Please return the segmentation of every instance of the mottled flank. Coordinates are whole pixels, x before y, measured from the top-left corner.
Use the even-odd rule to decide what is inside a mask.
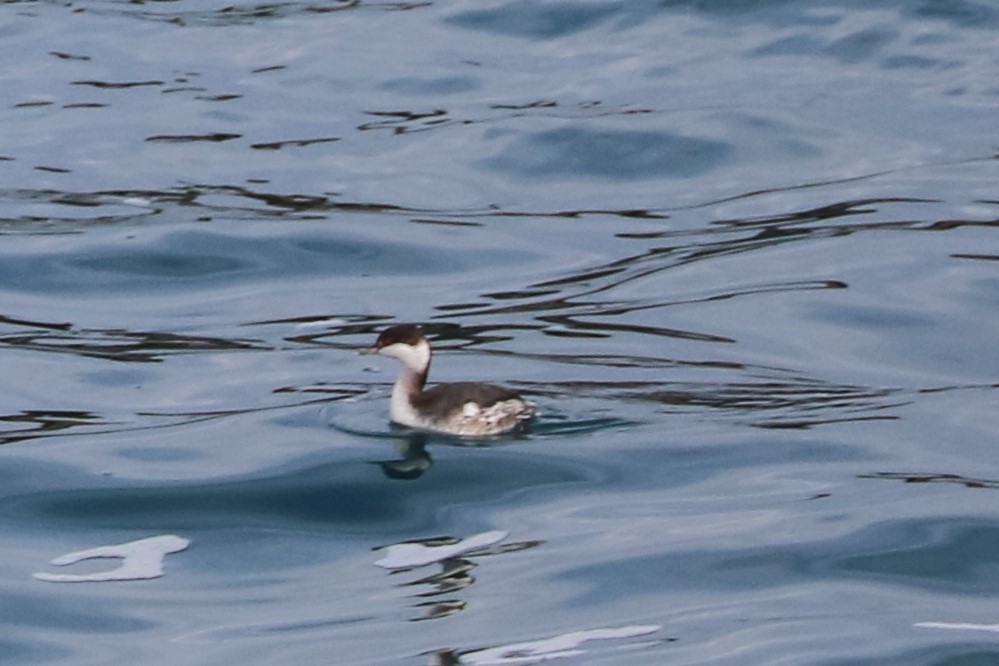
[[[500,386],[469,382],[440,384],[412,397],[412,404],[417,412],[423,414],[440,414],[437,418],[428,418],[426,425],[434,429],[464,436],[486,436],[506,433],[521,427],[536,415],[537,410],[533,403],[523,400],[513,391]]]

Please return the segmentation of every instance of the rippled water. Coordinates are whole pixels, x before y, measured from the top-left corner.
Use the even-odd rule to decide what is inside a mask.
[[[518,663],[895,665],[972,666],[999,663],[999,464],[996,459],[999,299],[997,112],[999,108],[999,10],[991,2],[906,0],[890,3],[774,1],[484,2],[96,2],[5,2],[0,37],[0,351],[5,379],[0,395],[0,519],[3,529],[0,660],[5,663],[296,664]],[[387,424],[387,395],[396,370],[390,360],[356,355],[386,324],[422,322],[438,349],[432,380],[480,379],[510,384],[540,404],[543,417],[522,437],[480,443],[412,433]],[[144,581],[60,583],[62,579],[115,577],[116,566]]]

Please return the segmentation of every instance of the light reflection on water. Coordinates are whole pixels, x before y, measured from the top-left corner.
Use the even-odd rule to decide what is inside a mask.
[[[0,187],[0,348],[8,381],[0,395],[0,519],[6,532],[0,659],[16,663],[108,663],[128,654],[145,663],[529,663],[559,657],[597,663],[985,664],[995,662],[996,486],[996,252],[989,241],[998,225],[994,31],[999,13],[982,3],[909,0],[881,8],[850,2],[360,2],[248,4],[186,0],[173,3],[13,3],[2,35]],[[384,326],[403,321],[423,324],[437,349],[431,381],[475,379],[508,384],[540,404],[541,418],[520,436],[474,442],[391,427],[386,418],[394,369],[356,356]],[[31,579],[53,555],[170,533],[192,541],[156,581],[65,588]],[[399,545],[446,549],[440,562],[387,574],[376,564]],[[503,541],[470,551],[452,550],[476,535],[503,533]]]

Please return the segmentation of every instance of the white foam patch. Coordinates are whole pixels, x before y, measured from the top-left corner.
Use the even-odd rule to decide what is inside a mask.
[[[50,564],[57,566],[66,566],[90,559],[105,558],[122,558],[119,567],[110,570],[87,574],[56,574],[41,572],[33,574],[35,578],[49,582],[65,583],[70,582],[98,582],[154,579],[163,575],[163,561],[166,555],[185,550],[190,544],[190,540],[174,535],[162,535],[121,544],[111,545],[73,552],[53,559]]]
[[[339,318],[329,318],[325,319],[309,321],[296,324],[294,328],[300,330],[304,330],[342,325],[346,323],[346,320]]]
[[[535,664],[540,662],[577,656],[586,653],[578,647],[587,641],[598,640],[622,639],[653,634],[662,628],[658,625],[640,625],[614,628],[603,628],[574,632],[536,641],[518,643],[460,654],[460,663],[480,665]]]
[[[417,568],[459,556],[473,550],[490,546],[506,538],[509,534],[504,531],[496,530],[480,533],[464,539],[454,544],[438,546],[428,546],[416,543],[395,544],[387,547],[385,556],[378,560],[373,564],[388,569]]]
[[[914,627],[921,628],[970,631],[982,631],[995,633],[999,633],[999,624],[954,623],[942,622],[922,622],[914,624]]]

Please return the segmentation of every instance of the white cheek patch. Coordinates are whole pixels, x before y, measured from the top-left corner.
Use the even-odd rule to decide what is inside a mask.
[[[407,367],[414,371],[421,372],[426,368],[430,360],[430,348],[428,343],[422,341],[415,346],[402,343],[395,343],[384,347],[379,350],[379,354],[399,359]]]

